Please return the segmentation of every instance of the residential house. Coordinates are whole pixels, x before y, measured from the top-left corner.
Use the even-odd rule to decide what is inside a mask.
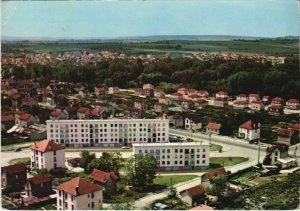
[[[18,189],[23,189],[25,182],[26,184],[27,174],[27,169],[25,164],[15,164],[13,165],[12,165],[1,167],[1,187],[3,188],[12,187]]]
[[[57,144],[53,141],[48,140],[44,140],[39,142],[35,142],[31,147],[31,168],[35,170],[45,168],[48,170],[50,170],[54,168],[64,168],[65,166],[65,154],[64,147],[59,144]],[[55,128],[50,129],[55,131]]]
[[[248,108],[249,105],[248,102],[244,101],[235,101],[233,104],[233,108],[236,109],[244,109]]]
[[[125,107],[123,108],[124,112],[124,117],[127,118],[142,118],[142,109],[133,107]]]
[[[38,120],[30,114],[24,113],[20,115],[19,115],[18,119],[16,116],[16,124],[21,127],[25,127],[24,128],[28,127],[33,124],[38,123]]]
[[[79,157],[70,159],[67,161],[70,166],[73,167],[79,167],[81,158]]]
[[[95,108],[105,110],[106,112],[110,112],[112,109],[112,105],[111,107],[110,103],[106,102],[95,102],[94,107]]]
[[[68,119],[68,113],[66,111],[56,110],[54,112],[53,110],[50,114],[50,120],[59,120]]]
[[[86,107],[80,107],[77,111],[77,118],[80,119],[88,119],[89,115],[89,111],[91,111]]]
[[[116,193],[117,189],[117,180],[120,178],[113,172],[105,172],[94,168],[90,176],[89,176],[95,185],[96,184],[102,186],[104,191],[105,191],[112,194]]]
[[[177,89],[177,93],[180,93],[182,95],[186,95],[188,93],[188,89],[184,87]]]
[[[202,108],[206,106],[207,104],[208,106],[208,101],[207,101],[203,99],[199,99],[199,100],[194,101],[194,107],[197,108]]]
[[[42,95],[42,102],[49,105],[56,105],[56,102],[53,94],[51,93],[46,93]]]
[[[236,97],[236,101],[244,102],[248,102],[249,99],[247,95],[245,94],[241,94]]]
[[[79,177],[73,179],[63,183],[55,187],[57,195],[57,210],[98,210],[102,208],[103,200],[103,187],[99,186],[87,181]]]
[[[197,199],[203,195],[204,195],[204,190],[202,186],[201,185],[197,185],[197,186],[192,187],[180,192],[179,195],[179,197],[182,202],[186,203],[191,206],[197,201]]]
[[[16,94],[12,96],[12,107],[17,108],[20,106],[22,101],[21,100],[21,95],[17,94]]]
[[[190,89],[192,88],[188,89],[187,90],[187,95],[191,95],[198,94],[198,91],[195,89]]]
[[[193,104],[193,101],[192,100],[184,99],[179,100],[181,101],[181,106],[182,108],[187,110],[192,108]]]
[[[201,116],[200,118],[200,116],[192,115],[188,115],[185,119],[185,129],[187,130],[191,130],[196,131],[202,128]]]
[[[184,96],[180,93],[176,93],[178,92],[170,94],[170,96],[169,96],[171,100],[179,100]]]
[[[168,108],[169,107],[162,103],[155,103],[154,106],[154,110],[156,113],[167,112]]]
[[[264,105],[266,105],[270,103],[270,96],[263,96],[263,100],[262,101]]]
[[[3,115],[5,116],[1,116],[1,131],[6,131],[13,127],[15,124],[15,117],[12,115]]]
[[[277,116],[283,114],[283,107],[281,105],[273,104],[268,107],[268,112],[270,115],[274,115]]]
[[[288,146],[293,145],[299,143],[299,131],[295,130],[291,128],[286,129],[284,128],[280,128],[277,133],[278,137],[278,141],[276,142],[280,143],[288,145]]]
[[[274,98],[273,98],[271,103],[277,105],[281,105],[282,107],[284,103],[284,99],[280,97],[276,97]]]
[[[266,155],[263,161],[263,165],[276,165],[278,163],[278,159],[287,157],[288,155],[288,147],[284,145],[275,145],[273,146],[268,146],[266,149]]]
[[[152,89],[153,91],[154,87],[152,84],[144,84],[143,87],[144,91],[146,89]]]
[[[178,114],[174,114],[176,115],[170,115],[166,118],[170,120],[169,125],[170,123],[170,127],[178,128],[182,128],[184,127],[185,119],[182,115]]]
[[[161,103],[167,105],[171,103],[170,99],[164,96],[160,96],[159,99],[159,103]]]
[[[96,86],[95,89],[95,93],[98,97],[98,95],[102,95],[106,94],[106,90],[107,91],[104,85],[100,84]]]
[[[31,107],[39,105],[38,104],[36,100],[28,95],[27,95],[23,98],[22,103],[22,105],[25,105]]]
[[[208,123],[208,125],[206,127],[206,133],[211,134],[215,134],[219,135],[220,133],[221,124],[213,123]]]
[[[147,89],[143,89],[143,95],[146,97],[154,97],[154,89],[145,88]]]
[[[226,99],[228,97],[228,93],[224,91],[220,91],[216,93],[216,98],[221,98]]]
[[[210,187],[211,189],[211,182],[212,178],[219,176],[226,176],[226,171],[224,167],[216,169],[215,169],[208,171],[204,174],[201,177],[201,185],[205,191],[209,189]]]
[[[289,157],[285,157],[283,158],[279,158],[277,161],[278,163],[281,167],[283,169],[292,167],[297,166],[297,159],[295,158]]]
[[[111,94],[116,94],[120,92],[120,91],[119,87],[109,87],[108,89],[108,93]]]
[[[252,101],[250,104],[250,109],[253,111],[259,111],[264,110],[264,104],[260,101]]]
[[[89,119],[107,119],[108,117],[108,113],[104,110],[96,108],[95,108],[91,110],[89,114]]]
[[[136,91],[134,92],[136,96],[140,96],[144,94],[144,90],[142,88],[138,88],[134,90]]]
[[[253,101],[259,101],[260,100],[260,96],[257,94],[249,94],[249,103],[251,103]]]
[[[290,100],[286,101],[286,104],[287,108],[294,109],[299,109],[300,106],[299,101],[300,100],[294,99],[288,99]]]
[[[205,98],[209,96],[209,93],[205,90],[198,90],[198,95],[203,98]]]
[[[154,90],[154,97],[159,97],[164,96],[165,92],[164,94],[163,90],[157,88],[155,89]]]
[[[224,107],[228,105],[227,99],[225,98],[217,97],[219,98],[215,98],[214,102],[214,106],[219,107]]]
[[[246,122],[239,126],[239,131],[238,136],[243,139],[250,141],[256,140],[260,138],[260,123],[250,120]]]
[[[25,186],[25,192],[28,197],[37,197],[39,198],[51,195],[54,192],[52,188],[52,178],[50,174],[48,172],[47,174],[35,176],[27,179]]]
[[[146,108],[146,104],[145,100],[137,99],[133,100],[134,102],[134,106],[135,108],[144,109]]]

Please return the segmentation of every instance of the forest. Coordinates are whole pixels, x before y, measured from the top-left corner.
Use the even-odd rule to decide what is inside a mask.
[[[30,64],[25,68],[12,65],[2,65],[2,78],[7,78],[13,76],[17,79],[34,79],[39,81],[42,86],[46,86],[50,80],[54,79],[62,81],[88,84],[89,89],[92,91],[95,85],[102,83],[108,86],[118,86],[121,88],[133,88],[140,87],[145,83],[150,83],[163,89],[168,93],[175,91],[177,87],[184,86],[197,89],[203,89],[213,93],[222,90],[226,90],[233,96],[242,93],[258,93],[262,95],[268,95],[272,97],[279,96],[286,99],[293,98],[300,98],[300,87],[299,58],[290,56],[286,58],[285,63],[273,66],[270,62],[256,62],[250,59],[239,59],[231,61],[218,58],[207,61],[202,61],[192,58],[176,57],[163,58],[145,64],[140,59],[134,62],[123,59],[106,59],[95,63],[93,62],[81,64],[70,61],[60,61],[45,65],[41,64]]]

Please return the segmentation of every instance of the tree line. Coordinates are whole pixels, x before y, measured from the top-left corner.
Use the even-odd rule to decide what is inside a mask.
[[[159,86],[169,92],[175,91],[177,87],[182,86],[198,89],[204,89],[212,93],[222,90],[226,90],[232,95],[237,95],[241,93],[258,93],[262,95],[279,96],[286,98],[300,98],[300,86],[299,59],[294,57],[288,57],[284,64],[273,65],[269,62],[262,63],[249,59],[239,59],[228,61],[220,58],[216,58],[208,61],[202,61],[192,58],[174,57],[169,57],[146,63],[139,59],[133,62],[126,59],[110,59],[82,64],[70,61],[61,61],[50,64],[30,64],[25,68],[12,65],[2,65],[2,77],[6,78],[14,75],[16,79],[37,79],[42,85],[46,85],[50,80],[54,79],[62,81],[86,83],[93,86],[100,83],[104,83],[108,86],[118,86],[122,88],[134,88],[139,87],[145,83],[150,83],[156,86]]]

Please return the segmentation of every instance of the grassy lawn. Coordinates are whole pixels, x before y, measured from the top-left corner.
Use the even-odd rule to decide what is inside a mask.
[[[27,165],[30,165],[30,157],[27,157],[23,158],[16,158],[9,161],[10,166],[11,165],[16,164],[23,163]]]
[[[172,184],[174,185],[183,182],[191,180],[198,177],[199,176],[193,175],[174,175],[172,176],[159,176],[154,179],[154,184],[161,185],[166,187],[170,187],[171,185],[171,178],[172,180]]]
[[[223,166],[231,166],[248,161],[250,159],[243,157],[210,157],[210,164],[218,165]]]
[[[211,144],[210,147],[210,151],[219,151],[221,148],[221,151],[223,147],[220,145],[215,144]]]
[[[28,142],[24,143],[15,144],[5,145],[1,145],[1,150],[2,152],[7,151],[12,151],[16,149],[17,148],[21,148],[23,149],[28,148],[35,142]]]
[[[246,185],[248,184],[248,182],[254,179],[259,176],[259,173],[258,173],[254,171],[249,171],[247,172],[246,172],[240,175],[235,176],[229,181],[232,181],[234,183]]]

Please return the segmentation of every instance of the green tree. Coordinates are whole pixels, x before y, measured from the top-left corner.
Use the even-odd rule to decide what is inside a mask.
[[[85,150],[83,150],[80,154],[81,159],[80,160],[80,167],[84,168],[85,172],[88,172],[88,164],[90,163],[96,158],[95,153],[90,153],[89,151]]]
[[[222,196],[227,186],[226,179],[227,178],[223,175],[219,175],[219,176],[212,178],[211,184],[212,182],[212,186],[211,190],[210,190],[213,195],[220,197]]]

